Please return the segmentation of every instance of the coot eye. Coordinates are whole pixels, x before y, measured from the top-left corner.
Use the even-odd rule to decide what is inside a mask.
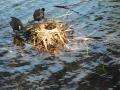
[[[43,11],[45,11],[45,8],[40,9]]]

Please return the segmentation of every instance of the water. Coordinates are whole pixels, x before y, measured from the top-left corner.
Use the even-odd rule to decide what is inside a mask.
[[[119,72],[120,66],[120,8],[120,4],[119,0],[80,0],[64,0],[11,0],[2,0],[0,3],[0,62],[0,90],[31,90],[83,90],[119,90],[120,86],[120,70]],[[9,24],[11,15],[21,19],[25,27],[28,22],[33,20],[32,16],[35,9],[42,8],[43,6],[46,10],[46,16],[48,19],[61,20],[67,23],[71,28],[70,35],[75,36],[75,40],[70,39],[68,46],[71,48],[68,50],[62,51],[58,54],[56,56],[52,56],[48,53],[42,54],[32,48],[30,44],[25,43],[25,48],[20,47],[13,44],[13,38],[12,34],[13,32]],[[70,9],[57,8],[53,5],[66,5],[70,7]]]

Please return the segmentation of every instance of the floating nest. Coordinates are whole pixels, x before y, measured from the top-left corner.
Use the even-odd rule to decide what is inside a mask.
[[[52,53],[55,53],[64,48],[65,48],[68,41],[67,34],[68,29],[68,25],[65,24],[61,22],[55,21],[46,21],[48,22],[38,23],[31,25],[29,29],[26,30],[30,32],[31,32],[31,36],[30,41],[35,49],[39,50],[40,51],[44,51]]]

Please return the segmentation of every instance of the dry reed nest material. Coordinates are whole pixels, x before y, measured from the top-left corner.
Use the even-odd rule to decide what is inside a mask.
[[[66,45],[68,41],[67,35],[67,31],[69,31],[68,29],[68,25],[65,24],[61,22],[53,21],[46,21],[48,22],[34,24],[30,30],[32,34],[31,33],[32,37],[31,40],[33,45],[37,50],[50,52],[53,53],[54,53],[64,48]]]

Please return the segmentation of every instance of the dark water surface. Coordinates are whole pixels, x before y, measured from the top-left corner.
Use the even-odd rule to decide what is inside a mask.
[[[0,0],[0,90],[120,90],[120,0]],[[32,17],[34,10],[43,7],[46,9],[46,16],[48,19],[61,20],[67,23],[71,28],[70,36],[74,36],[75,40],[71,38],[68,44],[69,50],[65,50],[61,51],[58,55],[52,56],[48,53],[41,54],[32,48],[29,44],[25,43],[25,47],[18,46],[13,43],[15,39],[12,35],[13,32],[9,24],[11,16],[15,16],[22,20],[25,26],[28,22],[33,20]],[[69,7],[69,9],[59,8],[53,6],[55,5],[64,5]]]

